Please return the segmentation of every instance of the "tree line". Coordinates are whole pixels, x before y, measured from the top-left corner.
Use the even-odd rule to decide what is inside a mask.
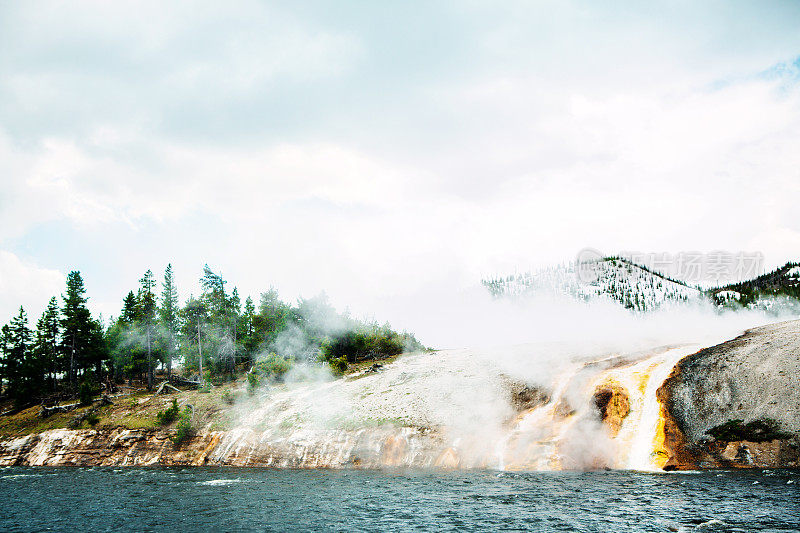
[[[68,273],[65,291],[59,299],[53,296],[33,329],[23,308],[0,332],[0,388],[3,396],[21,404],[77,394],[80,386],[98,388],[100,384],[139,383],[152,390],[159,373],[163,379],[172,380],[177,368],[183,377],[204,383],[235,378],[243,372],[258,373],[278,377],[298,362],[328,364],[338,372],[345,370],[349,364],[424,348],[412,334],[395,332],[389,325],[355,319],[334,309],[323,294],[313,298],[301,298],[293,305],[282,301],[273,287],[261,294],[257,305],[249,295],[243,303],[237,289],[227,290],[227,281],[206,264],[200,281],[201,293],[180,304],[172,266],[168,264],[160,284],[151,270],[145,272],[135,288],[124,297],[119,315],[110,319],[107,326],[90,314],[83,278],[78,270]]]

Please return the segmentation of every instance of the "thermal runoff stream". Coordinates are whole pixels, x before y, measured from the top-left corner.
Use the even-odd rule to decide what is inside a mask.
[[[526,347],[516,347],[512,359],[496,359],[486,351],[453,350],[405,356],[377,370],[337,380],[300,381],[272,387],[240,407],[235,428],[224,433],[209,462],[220,464],[314,468],[344,466],[478,468],[505,470],[580,470],[606,468],[644,470],[659,470],[664,464],[662,408],[655,393],[680,359],[700,349],[698,344],[662,347],[631,353],[607,353],[589,358],[566,358],[564,363],[541,362],[542,371],[529,371],[523,378],[513,375],[513,365],[526,360]]]

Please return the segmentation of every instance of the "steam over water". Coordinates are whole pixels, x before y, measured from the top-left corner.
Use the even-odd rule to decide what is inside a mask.
[[[797,497],[798,474],[791,472],[709,472],[690,474],[648,474],[629,472],[567,472],[513,473],[482,471],[437,471],[283,470],[228,468],[15,468],[0,469],[0,531],[135,531],[172,529],[178,531],[398,531],[479,531],[502,530],[607,532],[751,532],[756,531],[787,532],[800,530],[800,501]]]
[[[314,468],[318,466],[484,468],[502,470],[583,470],[603,468],[658,470],[667,458],[660,446],[660,407],[655,393],[679,359],[699,349],[697,345],[648,349],[637,353],[599,355],[584,359],[567,358],[541,362],[539,371],[527,376],[514,377],[503,357],[465,349],[408,356],[375,372],[337,381],[305,382],[275,387],[242,406],[235,429],[226,433],[210,459],[215,464]],[[609,415],[605,422],[596,402],[605,394]],[[517,347],[512,355],[520,361],[532,347]],[[524,386],[527,402],[514,401],[513,394]]]

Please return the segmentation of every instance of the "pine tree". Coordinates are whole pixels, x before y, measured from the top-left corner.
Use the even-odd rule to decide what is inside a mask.
[[[102,315],[98,321],[90,317],[90,322],[88,344],[87,348],[86,367],[88,370],[93,364],[98,380],[103,373],[103,363],[109,360],[110,354],[109,349],[105,341],[102,320]]]
[[[229,341],[229,351],[227,359],[228,365],[228,369],[232,377],[235,373],[236,362],[236,358],[239,352],[239,334],[238,327],[241,314],[241,301],[239,295],[238,290],[235,286],[228,301],[226,316],[224,321],[225,335]]]
[[[210,363],[209,368],[215,372],[227,372],[232,374],[235,370],[235,359],[237,350],[235,329],[238,318],[237,308],[240,304],[237,290],[229,298],[224,290],[226,282],[221,275],[215,273],[205,264],[200,283],[203,291],[200,299],[208,313],[209,322],[203,333],[202,349],[207,357],[203,358]]]
[[[203,271],[203,275],[200,280],[201,287],[203,292],[202,298],[205,302],[208,309],[214,317],[221,317],[226,314],[228,303],[225,293],[224,285],[226,283],[220,275],[213,272],[206,263]]]
[[[240,327],[242,342],[247,356],[250,357],[258,344],[255,340],[254,329],[255,307],[252,299],[249,295],[245,302],[244,311],[240,320]]]
[[[152,360],[154,328],[156,313],[156,300],[153,292],[156,282],[154,277],[152,271],[148,269],[140,280],[141,287],[139,291],[138,300],[139,317],[143,328],[146,341],[147,359],[147,389],[152,391],[154,376],[154,366]]]
[[[86,305],[88,298],[84,296],[86,291],[82,277],[78,271],[71,271],[67,277],[67,287],[65,292],[62,296],[63,303],[60,322],[61,330],[60,349],[61,355],[65,360],[65,368],[68,382],[73,388],[76,383],[79,371],[82,373],[93,367],[99,376],[102,370],[102,363],[108,359],[109,353],[104,340],[102,324],[92,318],[89,310]]]
[[[187,356],[191,356],[191,349],[192,341],[196,341],[197,351],[198,368],[201,382],[205,379],[204,372],[203,341],[204,343],[204,325],[207,319],[208,313],[205,303],[199,299],[195,299],[191,294],[182,312],[184,318],[182,331],[185,341],[181,344]]]
[[[9,325],[3,325],[0,329],[0,355],[2,355],[2,359],[0,361],[0,392],[4,392],[3,383],[8,384],[8,358],[12,348],[11,330]]]
[[[161,305],[159,309],[159,313],[161,321],[166,333],[167,380],[170,381],[172,372],[172,358],[176,348],[176,342],[178,330],[178,316],[179,306],[177,289],[174,280],[172,267],[169,263],[164,274],[164,279],[162,285]]]
[[[44,371],[49,374],[48,378],[50,382],[52,389],[56,390],[56,378],[58,370],[59,360],[59,344],[60,325],[58,304],[56,298],[52,297],[49,302],[47,308],[37,322],[36,343],[35,351]]]
[[[229,302],[229,308],[231,312],[238,316],[241,312],[241,302],[237,286],[232,291],[231,296]]]
[[[112,366],[114,379],[126,377],[130,382],[142,366],[141,359],[141,349],[138,342],[139,335],[136,330],[139,310],[137,299],[132,290],[123,298],[123,305],[120,315],[116,321],[112,321],[105,333],[105,338],[111,350],[113,362]]]
[[[292,312],[289,306],[280,300],[277,290],[273,287],[270,287],[269,291],[260,295],[259,311],[253,320],[253,338],[252,342],[256,348],[260,343],[268,344],[274,342],[278,335],[287,328],[291,319]]]
[[[137,307],[137,300],[132,290],[130,291],[123,300],[123,308],[119,320],[131,326],[136,321],[138,312]]]
[[[68,382],[74,386],[77,376],[76,372],[79,366],[82,366],[90,348],[92,324],[91,316],[86,304],[88,299],[84,296],[85,290],[83,279],[78,271],[72,271],[68,274],[66,293],[62,296],[63,302],[61,325],[62,331],[61,348],[68,362],[66,370]]]
[[[8,388],[10,396],[18,403],[26,399],[32,399],[30,394],[36,386],[34,381],[35,375],[30,371],[31,363],[30,359],[31,355],[32,334],[28,326],[28,320],[24,309],[20,307],[18,315],[13,318],[9,324],[10,336],[10,345],[6,353],[6,373],[8,381]]]

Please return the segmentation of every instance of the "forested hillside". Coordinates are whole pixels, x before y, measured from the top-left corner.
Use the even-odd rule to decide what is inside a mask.
[[[760,300],[768,298],[783,298],[800,299],[800,263],[790,262],[772,271],[742,282],[727,285],[714,290],[711,294],[720,305],[734,300],[741,305],[755,305]]]
[[[483,284],[494,297],[524,297],[545,293],[569,296],[586,302],[601,299],[614,301],[633,311],[644,312],[655,310],[665,305],[695,301],[702,296],[701,291],[678,280],[672,279],[623,258],[609,257],[592,263],[589,269],[579,270],[579,266],[572,264],[502,277],[497,277],[484,280]]]
[[[691,303],[712,304],[721,309],[757,309],[776,314],[800,312],[800,263],[788,263],[773,271],[742,282],[702,290],[621,257],[608,257],[580,265],[570,264],[535,271],[485,279],[481,282],[494,297],[517,298],[546,294],[557,294],[588,302],[602,300],[615,302],[634,312],[647,312],[673,305]]]
[[[147,270],[135,288],[122,298],[120,314],[105,325],[90,313],[83,279],[78,271],[69,272],[65,292],[59,297],[53,296],[43,314],[32,328],[24,308],[0,331],[0,386],[3,398],[13,400],[17,408],[39,402],[53,402],[76,396],[87,402],[102,390],[113,390],[118,382],[139,383],[151,391],[159,378],[193,382],[202,388],[213,382],[230,380],[246,372],[251,385],[266,380],[279,380],[297,363],[329,365],[336,374],[346,371],[349,364],[381,359],[424,348],[412,334],[395,332],[389,325],[362,321],[336,311],[323,295],[290,304],[281,300],[272,287],[254,300],[249,296],[242,300],[236,287],[228,290],[228,282],[206,265],[200,280],[201,294],[190,296],[181,306],[171,264],[159,283],[152,271]]]

